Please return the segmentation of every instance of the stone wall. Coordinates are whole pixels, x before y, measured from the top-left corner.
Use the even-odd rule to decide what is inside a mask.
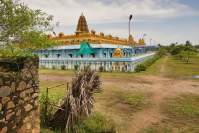
[[[39,133],[40,131],[39,107],[39,91],[38,82],[39,84],[38,77],[38,68],[39,62],[38,58],[19,58],[17,59],[0,59],[0,133]]]

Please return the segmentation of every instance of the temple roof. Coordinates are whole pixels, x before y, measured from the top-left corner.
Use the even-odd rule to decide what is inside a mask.
[[[84,15],[82,14],[79,18],[76,30],[76,33],[89,33],[89,31],[86,19]]]
[[[137,42],[137,40],[136,42],[131,34],[128,39],[121,38],[117,37],[113,37],[111,34],[107,35],[103,35],[105,34],[101,32],[99,33],[93,30],[89,31],[88,25],[85,17],[82,13],[81,16],[79,18],[78,23],[77,25],[75,34],[69,35],[63,35],[65,34],[61,32],[58,36],[52,37],[52,35],[48,35],[48,38],[55,40],[57,40],[65,45],[74,45],[78,44],[79,45],[81,41],[86,41],[92,44],[114,44],[119,45],[134,46],[145,45],[145,43],[143,39]]]
[[[82,53],[82,55],[89,54],[93,54],[94,52],[93,48],[92,48],[88,42],[81,42],[80,47],[80,49],[77,54],[81,55]]]

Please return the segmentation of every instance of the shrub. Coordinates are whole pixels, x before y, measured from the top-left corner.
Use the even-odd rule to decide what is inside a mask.
[[[48,124],[48,120],[46,123],[45,118],[45,112],[46,98],[46,94],[45,92],[41,92],[39,97],[40,109],[40,115],[41,125],[43,126],[47,126]],[[48,102],[52,104],[56,104],[60,101],[60,97],[57,95],[52,94],[48,94]],[[47,119],[49,120],[51,119],[53,115],[56,110],[56,108],[52,107],[54,106],[48,105],[47,115]]]
[[[74,69],[77,71],[79,69],[79,65],[74,65]]]
[[[154,63],[160,58],[164,55],[155,54],[157,55],[154,55],[154,57],[149,59],[148,59],[142,63],[137,65],[135,68],[135,72],[139,72],[144,71]]]
[[[52,66],[52,69],[55,70],[57,68],[54,66]]]
[[[41,65],[40,68],[42,69],[46,69],[45,65]]]
[[[100,66],[99,68],[99,72],[103,72],[104,70],[103,66]]]
[[[76,124],[75,128],[76,132],[81,133],[116,133],[116,129],[115,125],[113,121],[108,119],[104,116],[98,113],[95,113],[93,114],[89,117],[86,119],[80,121]]]
[[[61,70],[66,70],[66,66],[64,65],[62,65],[61,68]]]
[[[146,66],[143,64],[138,64],[135,68],[135,72],[139,72],[144,71],[146,70]]]

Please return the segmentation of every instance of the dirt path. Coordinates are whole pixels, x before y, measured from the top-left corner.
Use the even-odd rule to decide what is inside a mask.
[[[168,60],[168,56],[164,57],[164,59],[162,65],[161,63],[160,69],[160,73],[159,74],[163,76],[163,75],[166,71],[166,65],[165,65]]]
[[[172,79],[164,77],[164,75],[166,72],[166,67],[165,65],[168,59],[168,57],[165,57],[163,62],[160,67],[160,75],[158,76],[141,76],[138,78],[142,81],[144,81],[150,83],[150,84],[147,89],[145,89],[146,92],[150,92],[152,95],[150,98],[150,99],[152,106],[149,107],[137,113],[135,113],[132,121],[127,132],[128,133],[137,133],[142,129],[146,128],[151,125],[152,125],[161,121],[164,117],[161,113],[161,104],[165,98],[167,98],[175,96],[181,93],[198,93],[199,95],[199,83],[189,80],[184,80]]]

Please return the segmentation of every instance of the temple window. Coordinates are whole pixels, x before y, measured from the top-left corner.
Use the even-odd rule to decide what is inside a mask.
[[[95,58],[95,54],[91,54],[92,57]]]
[[[105,56],[103,57],[106,57],[106,53],[102,54]]]
[[[112,53],[110,53],[110,57],[112,57]]]
[[[83,54],[79,55],[82,57],[80,58],[83,58]]]
[[[70,58],[72,58],[72,54],[68,54]]]
[[[47,58],[50,56],[47,54],[44,55],[46,59]]]
[[[62,56],[60,54],[56,54],[58,59],[59,58]]]

